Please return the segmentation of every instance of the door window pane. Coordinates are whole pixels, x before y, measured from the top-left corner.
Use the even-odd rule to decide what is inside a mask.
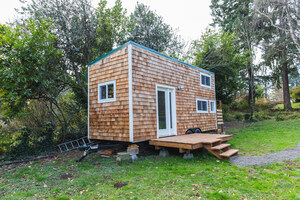
[[[114,98],[114,85],[113,84],[109,84],[108,87],[108,98]]]
[[[106,99],[106,85],[104,85],[100,87],[100,98],[102,99]]]
[[[159,125],[159,129],[166,129],[166,115],[165,98],[165,92],[161,91],[158,91],[158,109]]]

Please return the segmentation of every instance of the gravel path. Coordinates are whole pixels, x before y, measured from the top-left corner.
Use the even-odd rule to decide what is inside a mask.
[[[297,147],[293,148],[288,148],[278,152],[261,156],[235,156],[231,157],[230,162],[238,166],[260,166],[273,163],[276,162],[281,162],[287,160],[293,160],[297,158],[300,158],[300,142],[299,142]]]

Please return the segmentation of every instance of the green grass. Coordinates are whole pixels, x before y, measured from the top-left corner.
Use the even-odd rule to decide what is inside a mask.
[[[282,121],[268,120],[256,123],[250,123],[247,127],[239,129],[234,129],[226,133],[233,134],[233,140],[229,141],[232,145],[232,147],[239,149],[241,155],[253,156],[256,155],[263,155],[263,154],[276,152],[284,149],[285,148],[289,148],[296,147],[300,139],[300,119],[296,120],[290,120]]]
[[[300,106],[300,102],[296,102],[298,103],[292,103],[291,105],[293,109],[297,109],[298,108],[299,110]],[[278,105],[274,106],[274,109],[281,110],[285,109],[284,108],[284,105],[282,104],[276,104]]]
[[[155,156],[140,157],[135,163],[117,166],[113,158],[102,158],[96,153],[80,163],[75,163],[77,156],[62,155],[55,159],[35,162],[20,166],[14,166],[0,168],[0,199],[7,199],[133,199],[238,199],[300,199],[299,179],[300,175],[300,159],[258,167],[237,167],[226,161],[220,161],[209,154],[197,152],[194,159],[184,160],[179,153],[166,158]],[[241,153],[247,155],[261,155],[265,149],[278,151],[284,148],[296,146],[299,140],[299,120],[277,122],[273,121],[266,121],[250,125],[245,128],[229,131],[234,134],[234,139],[230,141],[235,148],[241,148]],[[119,189],[113,187],[116,182],[124,182],[129,184]],[[61,175],[66,173],[73,174],[69,179],[60,179]]]

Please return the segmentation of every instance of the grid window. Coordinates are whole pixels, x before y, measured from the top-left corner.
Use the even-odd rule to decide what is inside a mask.
[[[197,99],[197,112],[200,113],[208,113],[208,101],[206,100],[201,99]]]
[[[210,88],[211,86],[211,77],[208,75],[201,73],[200,76],[201,82],[201,86],[208,87]]]
[[[98,84],[98,103],[101,103],[115,101],[116,91],[115,81],[111,81],[107,82]]]

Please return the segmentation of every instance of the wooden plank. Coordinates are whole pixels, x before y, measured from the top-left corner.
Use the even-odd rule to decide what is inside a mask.
[[[155,141],[151,140],[153,141],[149,141],[150,146],[151,145],[163,147],[167,147],[183,149],[193,149],[191,144],[177,143],[171,142]]]
[[[206,144],[211,144],[223,141],[220,139],[205,139],[201,141],[201,143]]]
[[[230,144],[221,144],[216,146],[215,146],[210,149],[214,150],[221,150],[230,146]]]
[[[231,149],[227,151],[220,154],[220,156],[228,158],[234,155],[237,155],[238,153],[238,149]]]

